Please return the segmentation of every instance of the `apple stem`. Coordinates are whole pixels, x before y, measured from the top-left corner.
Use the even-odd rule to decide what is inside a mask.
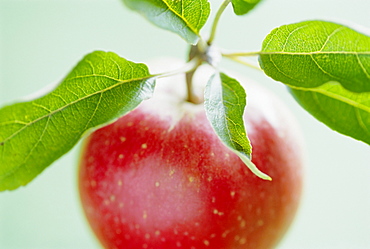
[[[196,69],[186,73],[186,77],[187,93],[187,101],[194,104],[199,104],[203,102],[203,100],[198,96],[194,93],[193,84],[193,77],[196,70]]]

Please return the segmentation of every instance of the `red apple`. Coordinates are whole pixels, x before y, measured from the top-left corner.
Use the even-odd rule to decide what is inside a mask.
[[[138,108],[111,124],[92,133],[85,143],[80,164],[79,185],[82,204],[88,220],[93,230],[105,248],[146,249],[172,249],[176,248],[197,249],[266,249],[275,247],[289,227],[296,212],[301,193],[302,175],[302,159],[300,139],[293,121],[286,109],[272,94],[246,81],[248,104],[244,118],[247,131],[253,147],[253,161],[261,171],[272,177],[273,181],[265,181],[255,176],[238,157],[222,144],[209,124],[202,104],[197,105],[185,102],[185,83],[182,75],[159,80],[154,97],[142,103]],[[206,69],[200,69],[195,76],[195,82],[202,86],[207,82],[209,74]],[[169,66],[176,65],[170,61]]]

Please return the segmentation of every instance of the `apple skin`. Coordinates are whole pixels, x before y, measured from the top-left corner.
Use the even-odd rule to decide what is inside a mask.
[[[105,248],[132,249],[146,248],[159,249],[185,248],[190,249],[266,249],[275,247],[286,232],[294,217],[300,200],[302,185],[302,161],[301,138],[294,121],[284,105],[269,92],[249,82],[245,87],[248,94],[248,105],[244,117],[246,128],[253,147],[253,161],[261,171],[272,177],[273,181],[266,181],[257,177],[244,165],[242,161],[220,142],[207,120],[202,104],[195,105],[184,101],[185,86],[183,75],[159,80],[154,97],[142,103],[139,107],[113,123],[94,132],[87,138],[83,148],[79,170],[79,187],[82,204],[88,221],[96,235]],[[200,90],[209,77],[209,69],[200,69],[195,76],[195,82],[200,82]]]

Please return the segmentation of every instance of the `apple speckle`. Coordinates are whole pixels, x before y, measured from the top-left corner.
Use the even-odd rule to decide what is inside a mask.
[[[90,181],[90,185],[92,188],[96,187],[97,184],[95,180],[91,180],[93,181]]]
[[[240,227],[243,228],[246,226],[246,221],[244,220],[243,219],[240,223]]]
[[[121,142],[125,142],[126,141],[126,137],[121,136],[120,139]]]
[[[125,158],[124,157],[124,155],[123,154],[119,154],[118,158],[121,159]]]
[[[261,215],[261,208],[257,208],[256,210],[256,214],[259,215]]]
[[[205,240],[203,241],[206,246],[209,246],[210,244],[211,243],[207,240]]]
[[[230,232],[231,231],[227,230],[223,232],[221,236],[222,238],[226,238],[227,236]]]
[[[113,202],[114,202],[116,197],[114,196],[116,195],[111,195],[110,197],[110,201]]]
[[[160,186],[160,184],[157,180],[157,182],[155,182],[155,186],[158,187]]]
[[[263,226],[264,225],[264,221],[262,220],[258,220],[257,222],[257,226]]]
[[[246,243],[246,238],[242,238],[239,240],[239,244],[243,245],[244,244]]]
[[[141,145],[142,150],[143,149],[146,149],[147,148],[147,144],[145,143]]]
[[[169,176],[172,176],[175,172],[174,168],[173,170],[172,168],[169,173]]]

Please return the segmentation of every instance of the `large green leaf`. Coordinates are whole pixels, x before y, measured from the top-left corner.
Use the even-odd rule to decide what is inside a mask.
[[[362,141],[370,145],[370,92],[362,93],[357,93],[351,92],[345,89],[337,82],[329,82],[321,86],[314,88],[292,88],[291,91],[299,103],[308,111],[319,120],[321,121],[334,130]]]
[[[176,33],[179,35],[189,43],[196,44],[199,38],[199,32],[206,22],[210,13],[210,3],[206,0],[123,0],[128,7],[140,13],[154,24],[162,28]]]
[[[246,132],[243,120],[243,115],[246,104],[246,94],[243,88],[237,80],[229,77],[223,73],[217,73],[210,78],[205,90],[205,108],[207,117],[219,138],[226,146],[239,156],[244,163],[249,167],[252,172],[263,179],[272,180],[269,176],[260,171],[250,160],[252,151],[252,148]]]
[[[351,91],[358,92],[363,92],[370,91],[370,37],[355,31],[345,26],[325,21],[307,21],[295,24],[285,25],[275,29],[265,38],[259,59],[261,67],[265,72],[269,76],[276,80],[292,86],[311,88],[317,87],[331,81],[337,81],[345,88]]]
[[[10,105],[0,109],[0,190],[11,190],[28,183],[49,165],[72,148],[86,131],[106,123],[133,109],[143,100],[151,97],[155,83],[147,68],[144,64],[137,64],[126,60],[113,53],[99,52],[93,52],[85,57],[72,71],[56,89],[41,98],[32,101]]]
[[[261,0],[230,0],[232,1],[232,5],[234,10],[234,13],[238,15],[243,15],[247,13],[255,7]]]

